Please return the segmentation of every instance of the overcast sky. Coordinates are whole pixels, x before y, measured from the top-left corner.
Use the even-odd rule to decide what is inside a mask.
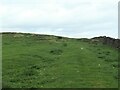
[[[32,33],[49,34],[63,36],[78,38],[82,38],[84,37],[89,38],[97,36],[108,36],[116,38],[118,37],[118,1],[120,0],[1,0],[0,7],[0,18],[1,22],[0,31],[9,32],[28,32]]]

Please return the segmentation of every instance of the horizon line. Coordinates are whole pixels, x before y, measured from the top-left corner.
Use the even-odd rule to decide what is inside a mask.
[[[118,38],[112,37],[104,35],[103,36],[99,35],[101,36],[94,36],[90,38],[86,37],[80,37],[82,38],[78,37],[71,37],[59,35],[51,34],[45,34],[32,32],[16,32],[10,31],[12,32],[5,32],[7,31],[3,32],[5,31],[0,31],[0,33],[17,33],[26,34],[30,34],[43,35],[53,36],[60,37],[69,38],[78,39],[87,38],[85,39],[90,39],[98,37],[107,37],[115,39],[120,39]]]

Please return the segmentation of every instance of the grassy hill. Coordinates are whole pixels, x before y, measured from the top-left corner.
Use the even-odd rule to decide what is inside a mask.
[[[3,39],[2,47],[3,51],[2,53],[3,59],[2,63],[3,65],[2,69],[3,75],[3,87],[6,88],[117,88],[118,86],[118,50],[115,48],[105,45],[98,41],[95,43],[90,39],[75,39],[63,37],[44,35],[31,34],[13,33],[3,33],[2,37]]]

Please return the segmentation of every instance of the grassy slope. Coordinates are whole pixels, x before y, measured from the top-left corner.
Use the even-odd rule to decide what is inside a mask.
[[[117,70],[116,66],[114,69],[113,65],[117,65],[117,54],[118,56],[117,50],[101,44],[99,43],[95,45],[91,43],[78,40],[70,39],[64,39],[64,40],[52,38],[52,36],[47,37],[47,36],[43,38],[51,38],[51,40],[40,40],[40,37],[29,35],[20,36],[14,37],[16,35],[12,34],[4,34],[3,37],[3,85],[4,87],[23,88],[34,88],[47,87],[45,88],[52,87],[61,87],[65,88],[70,87],[75,88],[77,87],[82,88],[86,87],[91,88],[98,87],[118,87],[118,82],[116,78],[117,74]],[[98,64],[102,65],[100,66],[100,68]]]

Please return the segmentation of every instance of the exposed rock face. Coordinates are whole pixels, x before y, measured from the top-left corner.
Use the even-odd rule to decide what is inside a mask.
[[[92,38],[92,40],[98,40],[104,44],[114,47],[120,49],[120,39],[116,39],[104,36],[102,37],[103,36],[99,37]]]

